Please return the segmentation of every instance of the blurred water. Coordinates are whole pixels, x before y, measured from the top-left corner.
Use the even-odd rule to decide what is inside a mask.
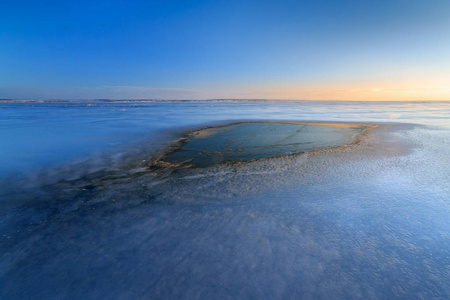
[[[354,299],[449,299],[450,292],[450,103],[268,102],[244,102],[104,103],[0,103],[1,170],[3,183],[17,192],[0,193],[0,298],[5,299],[126,299],[130,298],[199,299],[280,299]],[[136,154],[140,162],[142,152],[155,150],[169,137],[168,130],[209,125],[229,120],[342,121],[421,124],[417,126],[392,127],[393,133],[376,136],[370,145],[311,155],[290,156],[251,163],[159,174],[144,172],[129,173],[124,153]],[[31,188],[23,186],[53,167],[67,172],[55,172],[53,183]],[[104,159],[97,164],[98,168],[114,165],[114,173],[92,173],[87,177],[71,175],[85,172],[88,165],[101,157],[114,157],[118,159]],[[80,160],[87,160],[87,164],[75,164]]]

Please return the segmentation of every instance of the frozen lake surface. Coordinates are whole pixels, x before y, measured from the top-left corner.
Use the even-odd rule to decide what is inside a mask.
[[[58,103],[0,103],[0,155],[3,159],[0,168],[0,299],[80,299],[164,298],[169,299],[272,299],[353,298],[376,299],[449,299],[450,292],[450,103],[277,102],[264,101],[216,102],[95,102]],[[343,147],[239,163],[214,165],[202,168],[171,169],[155,172],[149,168],[150,162],[176,143],[186,131],[232,123],[236,121],[347,122],[378,124],[361,141]],[[244,128],[246,132],[271,130],[263,126]],[[271,144],[282,144],[274,134]]]

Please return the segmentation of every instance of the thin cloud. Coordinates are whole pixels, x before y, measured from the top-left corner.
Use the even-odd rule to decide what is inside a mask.
[[[156,87],[134,86],[114,86],[105,85],[92,88],[86,88],[89,90],[95,90],[94,94],[99,95],[104,95],[103,98],[115,98],[134,99],[138,98],[141,99],[192,99],[201,97],[204,93],[203,91],[191,89],[179,88],[162,88]]]
[[[103,85],[105,86],[100,86],[96,88],[99,89],[112,89],[120,91],[150,91],[148,92],[155,91],[170,91],[185,92],[198,93],[202,91],[190,89],[176,88],[157,88],[153,87],[133,86],[109,86]]]

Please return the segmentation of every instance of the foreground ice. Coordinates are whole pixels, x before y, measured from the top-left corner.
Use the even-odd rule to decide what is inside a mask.
[[[62,168],[27,188],[23,186],[27,181],[8,182],[9,189],[3,189],[2,203],[0,257],[0,299],[154,298],[177,299],[243,298],[266,299],[358,298],[371,299],[448,299],[450,295],[450,249],[449,245],[450,181],[450,126],[441,105],[438,113],[426,114],[418,107],[406,121],[423,125],[382,124],[357,145],[231,165],[221,165],[200,169],[180,169],[157,173],[148,171],[141,151],[134,151],[140,162],[127,158],[123,163],[83,173],[74,166]],[[382,121],[387,106],[368,106],[356,104],[335,105],[333,112],[349,121]],[[318,111],[316,119],[337,121],[328,112],[327,104],[308,105],[310,111]],[[262,109],[279,109],[279,114],[289,114],[296,105],[269,107],[260,104]],[[397,105],[395,114],[411,115],[412,104]],[[236,111],[246,107],[233,104],[230,110]],[[208,112],[203,105],[191,109]],[[80,164],[83,171],[90,164]]]

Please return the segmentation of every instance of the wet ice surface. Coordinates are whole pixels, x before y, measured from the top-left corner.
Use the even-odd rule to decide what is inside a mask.
[[[155,298],[179,299],[242,298],[268,299],[279,298],[449,299],[450,294],[450,249],[449,245],[450,181],[449,104],[329,104],[318,103],[276,104],[231,104],[208,108],[197,103],[181,112],[167,104],[171,113],[175,111],[186,120],[195,112],[200,128],[206,121],[229,120],[232,113],[241,112],[235,119],[261,119],[274,113],[273,119],[304,120],[374,122],[388,122],[393,114],[398,122],[422,124],[426,126],[384,125],[371,132],[362,143],[343,148],[230,165],[220,165],[199,169],[180,169],[159,173],[147,172],[140,151],[135,151],[141,165],[124,155],[126,164],[114,159],[105,159],[95,165],[115,163],[112,169],[96,167],[92,173],[89,162],[79,165],[85,173],[72,165],[51,174],[53,179],[2,194],[0,226],[0,299]],[[149,120],[159,129],[171,122],[154,118]],[[110,133],[115,133],[111,115],[105,112]],[[135,132],[150,124],[130,128]],[[188,121],[181,125],[191,126],[194,121]]]
[[[271,122],[242,122],[207,128],[189,133],[181,145],[160,159],[173,165],[188,164],[197,167],[205,167],[228,162],[248,161],[285,155],[298,154],[307,151],[330,148],[353,142],[356,135],[361,133],[365,128],[355,124],[354,127],[340,128],[329,126]]]

